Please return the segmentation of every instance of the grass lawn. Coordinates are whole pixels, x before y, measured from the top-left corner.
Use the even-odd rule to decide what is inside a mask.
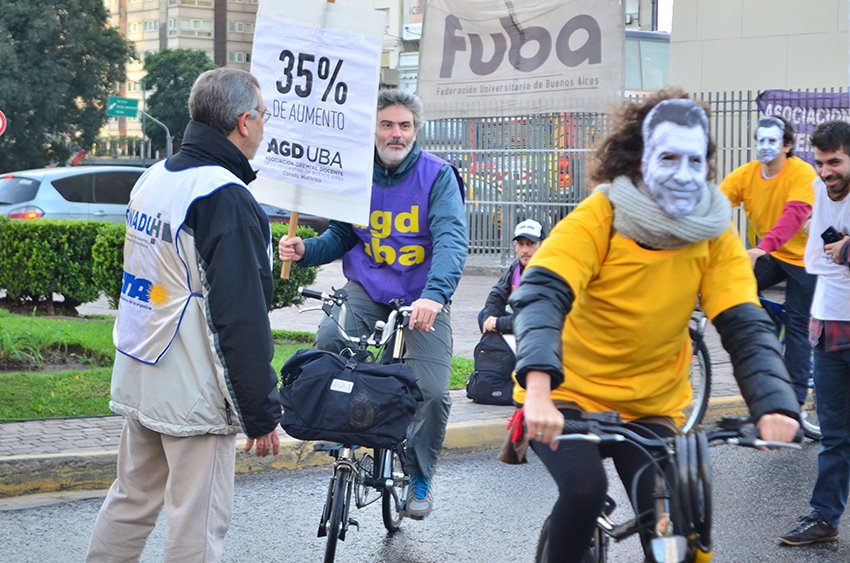
[[[112,342],[113,317],[73,318],[57,318],[14,315],[0,308],[0,370],[0,399],[0,421],[40,418],[105,415],[112,414],[108,407],[112,361],[115,357]],[[275,354],[272,364],[277,373],[285,361],[297,350],[311,347],[313,335],[305,332],[273,331],[275,342]],[[455,357],[453,361],[450,388],[463,388],[473,369],[473,360]],[[24,366],[40,366],[33,370],[22,370]]]

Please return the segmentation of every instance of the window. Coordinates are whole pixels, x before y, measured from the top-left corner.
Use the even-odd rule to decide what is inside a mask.
[[[147,32],[153,32],[158,31],[159,27],[159,20],[148,20],[144,22],[144,30]]]
[[[242,63],[246,62],[245,52],[229,51],[228,54],[228,61],[231,62]]]
[[[38,191],[40,185],[40,181],[28,178],[23,178],[11,176],[0,176],[0,204],[15,204],[20,203],[34,199]]]
[[[94,176],[94,203],[128,204],[130,197],[130,192],[141,174],[140,172],[133,171],[131,172],[117,172],[101,173]]]
[[[245,23],[240,21],[230,21],[229,24],[229,31],[237,33],[245,33]]]
[[[54,179],[52,183],[56,189],[66,201],[81,203],[92,203],[92,182],[93,174],[81,174],[64,178]]]

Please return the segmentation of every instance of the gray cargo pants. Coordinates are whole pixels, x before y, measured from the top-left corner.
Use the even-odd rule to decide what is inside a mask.
[[[452,333],[450,321],[450,307],[448,303],[436,318],[433,331],[426,333],[415,330],[405,330],[405,343],[404,360],[416,373],[424,400],[419,406],[407,435],[407,448],[405,458],[405,471],[409,474],[418,474],[430,480],[435,472],[436,463],[444,441],[451,404],[448,388],[451,368],[452,350]],[[343,288],[348,294],[346,330],[349,334],[370,334],[377,320],[386,320],[390,307],[374,302],[359,283],[349,281]],[[334,320],[325,317],[320,324],[317,333],[317,348],[334,352],[353,346],[343,339]],[[334,307],[333,318],[338,318],[339,310]]]

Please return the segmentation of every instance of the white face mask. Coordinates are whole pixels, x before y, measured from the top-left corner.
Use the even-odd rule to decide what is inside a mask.
[[[684,126],[668,121],[656,125],[645,145],[642,160],[641,172],[651,194],[661,209],[670,216],[678,218],[690,214],[701,200],[705,192],[707,184],[707,138],[705,130],[700,126]]]
[[[759,127],[756,132],[757,154],[758,160],[765,164],[772,162],[779,154],[783,147],[783,132],[779,127],[773,126],[768,127]]]

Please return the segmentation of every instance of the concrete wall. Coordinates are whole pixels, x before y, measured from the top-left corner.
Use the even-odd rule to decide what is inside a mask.
[[[777,88],[816,88],[848,86],[848,4],[848,0],[674,0],[669,76],[669,82],[695,92],[727,90],[757,90]]]

